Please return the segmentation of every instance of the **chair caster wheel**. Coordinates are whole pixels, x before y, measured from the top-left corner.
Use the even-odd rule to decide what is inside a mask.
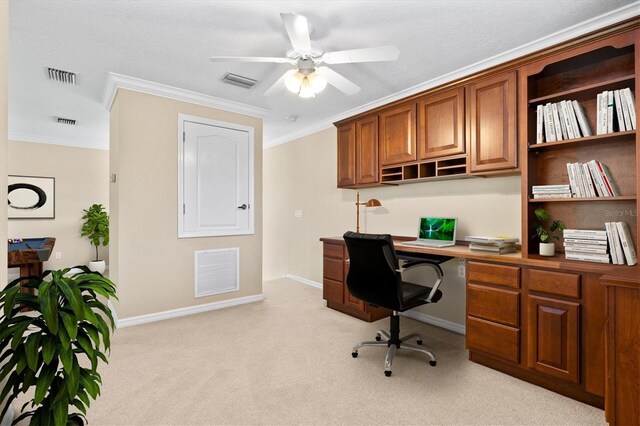
[[[379,342],[380,340],[381,342],[381,336],[377,335],[375,336],[375,340]]]
[[[351,354],[353,358],[357,358],[358,357],[358,353],[356,352],[352,352],[352,354]]]
[[[429,361],[429,364],[432,366],[436,366],[437,362],[436,364],[436,361]]]
[[[386,377],[390,377],[392,375],[392,371],[386,371],[384,372]]]
[[[422,345],[423,343],[424,342],[420,339],[419,338],[416,342],[417,345]]]

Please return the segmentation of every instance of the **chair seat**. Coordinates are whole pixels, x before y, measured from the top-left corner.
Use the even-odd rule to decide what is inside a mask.
[[[408,310],[416,307],[425,304],[425,299],[429,294],[433,288],[402,281],[402,285],[404,305],[404,310]],[[442,298],[442,292],[438,289],[435,293],[430,303],[436,303]]]

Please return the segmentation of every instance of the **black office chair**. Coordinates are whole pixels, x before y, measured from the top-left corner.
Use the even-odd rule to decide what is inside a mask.
[[[430,261],[421,259],[404,264],[402,270],[420,266],[433,267],[438,277],[432,288],[402,281],[401,271],[391,236],[387,234],[378,235],[346,232],[343,237],[348,248],[350,265],[347,280],[348,289],[352,295],[373,305],[394,311],[390,319],[390,333],[379,329],[374,341],[361,342],[353,348],[352,357],[358,357],[358,349],[364,346],[388,346],[385,362],[385,374],[388,378],[392,374],[391,367],[395,352],[399,349],[409,349],[425,353],[429,357],[431,366],[436,366],[436,359],[431,351],[418,345],[422,345],[422,337],[416,333],[400,338],[399,333],[399,313],[426,304],[439,302],[443,294],[438,288],[443,278],[443,272],[438,263],[444,259]],[[414,337],[417,341],[417,345],[405,343]]]

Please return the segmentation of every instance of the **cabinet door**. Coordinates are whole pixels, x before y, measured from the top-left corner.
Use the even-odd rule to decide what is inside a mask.
[[[516,71],[506,73],[485,79],[467,86],[467,125],[471,172],[482,172],[517,168],[516,115]]]
[[[418,150],[420,159],[427,159],[451,155],[461,154],[465,152],[464,129],[464,88],[460,87],[423,98],[418,101]]]
[[[344,301],[344,305],[358,310],[364,312],[365,310],[365,302],[351,295],[349,291],[346,283],[349,270],[349,263],[345,261],[344,266],[344,276],[345,278],[344,293],[343,297]]]
[[[580,368],[579,357],[579,304],[565,301],[534,296],[528,296],[528,322],[527,326],[528,338],[528,367],[549,375],[579,384],[579,372]]]
[[[355,123],[349,123],[338,126],[337,131],[337,170],[338,178],[337,187],[346,187],[355,185],[355,152],[356,128]]]
[[[364,184],[377,183],[379,170],[378,165],[378,120],[377,116],[367,117],[356,122],[356,138],[355,142],[356,148],[355,179],[355,183],[359,185]]]
[[[380,136],[379,141],[380,165],[383,166],[413,161],[417,160],[416,151],[416,103],[410,103],[382,112],[379,116],[379,120]]]

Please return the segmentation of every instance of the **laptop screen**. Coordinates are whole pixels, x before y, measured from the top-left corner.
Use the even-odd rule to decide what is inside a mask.
[[[455,242],[456,232],[456,226],[457,218],[427,217],[421,217],[419,226],[418,239],[432,241]]]

